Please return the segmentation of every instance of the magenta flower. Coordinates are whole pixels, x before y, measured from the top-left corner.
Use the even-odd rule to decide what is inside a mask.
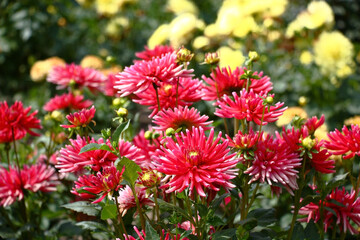
[[[323,114],[320,119],[319,119],[315,116],[307,120],[304,124],[308,131],[310,135],[314,133],[318,128],[324,124],[325,120],[325,116]]]
[[[177,78],[182,77],[186,78],[188,77],[192,77],[193,70],[189,70],[183,69],[183,65],[178,65],[176,62],[176,53],[174,52],[172,53],[168,53],[160,57],[156,57],[148,61],[138,61],[133,65],[129,67],[125,67],[124,71],[119,73],[117,76],[119,80],[115,88],[119,89],[119,93],[121,94],[121,97],[126,96],[132,94],[136,94],[140,93],[144,91],[154,84],[159,87],[161,83],[167,83],[174,84]]]
[[[84,127],[88,126],[94,117],[95,115],[96,110],[94,106],[93,106],[89,109],[82,109],[82,110],[78,112],[72,113],[66,116],[66,117],[71,124],[72,125],[61,125],[61,127],[65,128],[69,128]]]
[[[178,104],[178,106],[189,106],[196,102],[201,100],[201,90],[203,85],[198,79],[184,78],[180,78],[178,88],[178,96],[177,98],[176,89],[177,88],[176,84],[160,83],[158,89],[158,93],[160,105],[161,109],[176,108],[176,101]],[[136,103],[149,106],[149,109],[153,110],[149,117],[153,117],[158,111],[158,106],[156,94],[155,89],[151,86],[145,91],[138,94],[136,99],[132,100]],[[175,100],[178,98],[178,101]]]
[[[153,58],[160,57],[168,53],[171,53],[175,51],[173,48],[173,47],[165,45],[159,45],[152,49],[150,49],[146,46],[145,45],[145,50],[141,52],[137,52],[135,55],[139,58],[146,61],[152,60]]]
[[[81,109],[90,107],[93,103],[92,101],[88,100],[84,100],[84,96],[80,95],[75,96],[71,93],[65,93],[61,95],[57,95],[46,103],[43,108],[44,110],[50,112],[50,111],[66,109],[70,111],[73,110],[79,110]]]
[[[194,108],[188,109],[187,105],[184,107],[180,106],[174,109],[163,110],[156,115],[153,120],[153,123],[159,125],[153,128],[160,131],[165,131],[169,128],[172,128],[176,130],[180,127],[184,132],[186,128],[187,129],[191,130],[192,127],[201,127],[205,130],[211,129],[209,125],[214,121],[207,121],[209,117],[205,115],[201,116],[199,112]]]
[[[228,141],[226,139],[223,143],[219,143],[221,139],[221,132],[214,140],[214,131],[212,128],[208,138],[201,127],[197,128],[192,127],[192,131],[186,130],[186,133],[181,132],[181,135],[175,134],[176,141],[170,137],[165,138],[166,146],[161,146],[160,150],[157,150],[157,155],[154,156],[155,164],[158,171],[171,176],[171,180],[161,187],[164,188],[169,188],[166,192],[180,192],[189,187],[191,195],[194,190],[202,197],[206,196],[204,189],[211,189],[215,191],[219,191],[221,185],[225,188],[230,188],[235,186],[229,181],[237,175],[235,167],[238,162],[234,154],[229,154]]]
[[[4,168],[0,168],[0,206],[6,207],[12,204],[17,200],[19,200],[19,201],[23,199],[24,195],[22,188],[22,184],[20,176],[18,170],[9,166],[9,171]]]
[[[360,225],[360,199],[355,195],[355,191],[353,190],[349,193],[346,192],[344,187],[343,189],[335,189],[328,195],[323,203],[323,207],[324,227],[325,233],[330,228],[334,228],[334,221],[338,227],[339,226],[341,232],[345,232],[349,231],[353,235],[360,233],[350,222],[351,221],[359,227]],[[320,201],[316,203],[312,203],[308,204],[300,209],[299,212],[300,215],[306,215],[307,217],[298,220],[304,222],[308,222],[312,219],[317,223],[320,219],[320,207],[321,203]]]
[[[27,133],[34,136],[40,136],[36,133],[31,129],[41,129],[40,120],[35,117],[37,111],[30,113],[31,107],[24,108],[22,102],[16,101],[10,108],[5,100],[4,102],[0,102],[0,143],[12,142],[13,138],[17,140],[24,138]]]
[[[244,72],[245,68],[238,67],[233,71],[229,68],[223,68],[217,67],[211,74],[211,79],[203,75],[202,78],[208,85],[203,88],[203,94],[202,99],[208,101],[216,100],[221,98],[225,94],[231,96],[233,91],[237,93],[246,88],[247,80],[245,79],[241,79],[241,75],[245,73]],[[261,92],[266,93],[271,91],[273,87],[269,77],[264,75],[264,78],[262,72],[259,73],[255,72],[254,75],[256,75],[261,79],[251,79],[250,85],[248,89],[252,89],[254,93],[260,94]]]
[[[244,88],[240,93],[239,97],[236,92],[232,92],[233,99],[226,95],[224,95],[222,99],[217,101],[218,108],[216,110],[215,115],[224,118],[235,118],[240,120],[244,119],[248,121],[254,121],[258,125],[267,125],[268,122],[274,122],[282,115],[286,108],[280,108],[285,104],[279,102],[269,108],[267,106],[263,106],[264,99],[269,96],[262,93],[258,94],[254,93],[252,89],[248,93]],[[275,95],[271,94],[270,97],[272,97]]]
[[[259,180],[262,183],[267,182],[270,186],[274,183],[279,183],[283,185],[290,191],[298,188],[297,181],[296,182],[298,172],[297,168],[301,165],[301,158],[295,153],[291,151],[285,144],[281,144],[276,138],[275,140],[269,135],[264,139],[259,142],[256,150],[254,153],[254,159],[251,163],[251,165],[244,173],[248,174],[252,177],[249,183]]]
[[[119,208],[123,216],[124,216],[129,209],[134,208],[136,207],[136,203],[135,198],[131,189],[127,184],[125,187],[119,190],[119,197],[117,198],[119,206]],[[137,195],[141,207],[142,207],[146,205],[151,206],[155,204],[148,198],[151,197],[146,194],[146,190],[145,188],[135,187],[135,191]]]
[[[92,199],[98,197],[91,203],[98,203],[102,201],[107,195],[111,196],[113,192],[119,190],[121,186],[122,179],[122,175],[125,169],[124,167],[121,172],[117,170],[115,166],[111,165],[113,166],[104,167],[101,172],[99,172],[95,175],[86,175],[80,176],[76,182],[74,187],[71,192],[76,195],[84,199]]]
[[[254,148],[259,140],[260,139],[262,139],[263,132],[259,133],[260,132],[254,132],[252,128],[250,126],[249,133],[244,133],[239,130],[237,134],[235,135],[233,139],[232,139],[228,136],[226,136],[229,141],[229,146],[237,149],[244,150],[249,150]]]
[[[360,127],[357,125],[351,125],[351,129],[349,129],[344,125],[342,129],[342,134],[338,129],[334,129],[336,130],[328,134],[329,139],[330,140],[325,142],[325,147],[334,155],[344,155],[342,159],[349,159],[354,157],[355,155],[360,156]]]
[[[68,64],[64,66],[55,66],[50,72],[47,77],[47,81],[55,84],[59,85],[59,89],[63,89],[69,86],[73,80],[79,88],[88,87],[92,91],[101,91],[106,80],[106,77],[100,72],[90,68],[84,68],[78,65],[72,64]]]
[[[118,80],[115,75],[116,74],[110,74],[107,76],[107,80],[104,87],[103,91],[106,96],[117,97],[119,97],[119,94],[116,92],[119,91],[115,88],[116,82]]]

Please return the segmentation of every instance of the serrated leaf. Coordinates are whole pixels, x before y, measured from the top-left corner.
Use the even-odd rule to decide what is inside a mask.
[[[112,136],[112,141],[115,141],[117,146],[118,143],[122,133],[128,129],[130,124],[130,120],[127,121],[122,123],[117,127]]]
[[[82,221],[77,223],[76,222],[76,226],[78,226],[85,230],[93,230],[91,231],[100,230],[107,230],[105,226],[102,224],[97,222],[91,221]]]
[[[100,212],[100,207],[98,206],[85,201],[79,201],[75,202],[62,205],[62,207],[78,212],[79,212],[92,216],[97,216]]]
[[[149,223],[150,222],[146,222],[145,230],[146,234],[145,240],[160,240],[160,238],[156,231],[155,230]]]
[[[89,151],[96,150],[103,150],[108,151],[112,152],[111,151],[110,147],[106,144],[104,143],[100,144],[96,143],[91,143],[89,144],[88,144],[81,148],[80,152],[78,153],[81,154]]]
[[[218,216],[214,215],[214,216],[209,217],[207,222],[212,226],[216,227],[217,226],[221,226],[227,224]]]
[[[186,230],[188,231],[184,231],[180,236],[180,239],[183,239],[189,236],[192,232],[192,230]]]
[[[197,209],[201,218],[205,217],[208,213],[208,209],[205,205],[197,203],[195,203],[197,207]]]
[[[107,204],[109,205],[105,205],[101,212],[101,219],[104,220],[108,219],[112,219],[116,218],[117,214],[117,208],[115,204]]]
[[[246,218],[246,219],[239,222],[240,226],[241,224],[245,230],[249,231],[256,227],[258,225],[258,221],[257,219],[252,217],[253,218]]]
[[[212,239],[215,240],[228,240],[233,238],[236,237],[236,228],[232,228],[230,229],[229,229],[218,231],[213,234],[212,235]]]
[[[217,209],[220,205],[224,199],[230,195],[229,193],[226,193],[213,200],[210,206],[210,208],[215,209]]]
[[[331,199],[327,202],[329,202],[336,205],[340,207],[345,207],[345,205],[339,202],[334,199]]]
[[[275,209],[271,208],[270,209],[258,208],[260,209],[255,209],[250,212],[249,213],[247,217],[249,218],[253,218],[257,219],[258,223],[258,225],[262,226],[266,226],[271,224],[277,221],[276,217],[275,216]]]
[[[300,203],[300,207],[302,207],[312,202],[312,203],[316,203],[314,204],[318,203],[318,201],[322,198],[318,195],[309,195],[305,197]]]
[[[120,172],[125,165],[125,170],[122,176],[131,186],[134,186],[135,182],[140,174],[137,173],[142,171],[140,167],[133,161],[125,157],[122,157],[120,161],[117,163],[116,167]]]
[[[326,185],[326,186],[324,194],[328,194],[329,193],[334,189],[339,186],[344,184],[346,180],[348,173],[344,173],[346,174],[341,174],[336,176],[329,181]]]
[[[167,210],[171,210],[176,212],[180,214],[186,218],[188,220],[190,220],[190,217],[185,210],[181,208],[170,203],[164,201],[160,199],[157,200],[159,205],[161,209]]]

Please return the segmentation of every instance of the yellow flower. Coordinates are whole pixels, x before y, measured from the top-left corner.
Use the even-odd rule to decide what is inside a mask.
[[[120,37],[124,29],[127,29],[129,26],[129,21],[127,18],[123,17],[118,17],[111,19],[107,25],[105,31],[107,35],[111,37],[116,38]]]
[[[43,81],[54,66],[61,65],[65,65],[65,61],[62,59],[58,57],[52,57],[45,60],[35,62],[31,68],[30,72],[30,76],[33,81],[36,82]]]
[[[109,16],[115,15],[119,10],[122,3],[122,0],[96,0],[95,2],[95,6],[98,13],[99,14]]]
[[[340,77],[345,77],[349,75],[353,72],[354,61],[353,60],[353,46],[349,39],[347,38],[341,33],[337,31],[332,32],[323,32],[314,46],[315,60],[316,64],[320,67],[321,72],[325,75],[335,76]]]
[[[108,76],[110,74],[116,74],[122,71],[122,67],[119,65],[115,65],[109,68],[103,69],[100,70],[100,72],[106,76]]]
[[[314,135],[319,141],[322,140],[329,140],[328,135],[328,129],[326,124],[321,125],[315,132]]]
[[[299,107],[288,107],[290,108],[286,109],[276,122],[276,125],[279,127],[289,124],[295,116],[298,116],[302,118],[307,119],[308,118],[307,114],[303,108]]]
[[[355,125],[359,125],[360,127],[360,116],[355,116],[350,118],[349,118],[344,121],[345,126],[346,125],[350,125],[354,124]]]
[[[210,43],[210,39],[204,36],[199,36],[195,38],[192,45],[195,48],[193,49],[198,49],[203,48],[209,45]]]
[[[103,68],[104,64],[103,60],[97,56],[93,55],[87,55],[81,60],[80,65],[85,68],[88,68],[99,69]]]
[[[173,12],[178,15],[182,14],[183,13],[191,13],[196,15],[198,14],[198,10],[195,4],[192,2],[188,0],[168,0],[167,5],[167,9],[172,12]]]
[[[217,52],[219,53],[220,58],[220,62],[219,64],[221,68],[230,66],[231,69],[235,69],[236,67],[240,66],[244,63],[245,59],[245,57],[240,50],[232,50],[231,48],[224,46],[220,48],[219,48]]]
[[[313,58],[312,54],[308,51],[302,51],[302,52],[300,56],[300,62],[305,65],[306,65],[310,64],[313,60]]]
[[[163,24],[159,26],[148,40],[148,47],[151,49],[155,48],[156,46],[164,43],[168,38],[170,29],[170,25],[168,24]]]

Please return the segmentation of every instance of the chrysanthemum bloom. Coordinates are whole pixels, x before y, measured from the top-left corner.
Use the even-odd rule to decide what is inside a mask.
[[[303,108],[299,107],[290,107],[286,109],[281,116],[280,115],[277,121],[276,120],[276,125],[279,127],[281,127],[290,123],[292,123],[291,122],[295,116],[298,116],[304,119],[307,119],[308,117],[307,113],[306,112]]]
[[[125,67],[124,71],[119,73],[117,76],[119,80],[115,88],[119,89],[119,93],[121,94],[121,97],[126,96],[132,94],[136,94],[140,93],[144,91],[154,84],[159,87],[161,83],[168,83],[172,84],[176,83],[176,79],[182,77],[186,78],[194,76],[191,74],[194,70],[188,70],[183,68],[183,65],[178,65],[176,62],[176,53],[174,52],[172,53],[168,53],[160,57],[156,57],[151,60],[147,61],[138,61],[133,65],[129,67]]]
[[[92,199],[96,197],[98,198],[91,203],[98,203],[102,201],[107,195],[111,196],[113,192],[119,190],[121,186],[122,179],[122,175],[125,169],[125,166],[121,171],[117,170],[115,166],[111,165],[113,166],[104,167],[101,172],[99,172],[95,175],[86,175],[80,176],[76,182],[74,187],[71,192],[76,195],[80,196],[81,198],[88,199]]]
[[[142,169],[142,172],[139,173],[139,177],[138,180],[139,184],[140,184],[147,188],[152,188],[160,184],[161,176],[162,175],[155,170],[149,169]]]
[[[9,166],[9,171],[4,168],[0,168],[0,206],[6,207],[12,204],[17,200],[22,200],[24,196],[22,189],[22,185],[20,176],[18,170]]]
[[[21,171],[21,177],[24,190],[25,189],[29,190],[33,192],[41,191],[42,192],[47,192],[56,191],[56,186],[60,183],[57,176],[56,172],[54,168],[46,165],[45,163],[40,163],[42,164],[38,164],[30,166],[25,165]]]
[[[41,129],[40,120],[35,117],[37,111],[30,113],[31,107],[24,108],[22,102],[16,101],[10,108],[5,100],[4,102],[0,102],[0,143],[9,142],[13,141],[13,139],[18,140],[23,138],[28,133],[34,136],[38,136],[40,135],[31,130],[33,129]]]
[[[64,66],[58,66],[54,67],[47,77],[47,81],[55,84],[59,85],[59,89],[63,89],[67,87],[74,81],[78,87],[82,88],[83,87],[88,87],[92,91],[100,91],[102,88],[106,80],[106,78],[103,74],[96,70],[89,68],[84,68],[78,65],[72,64]]]
[[[319,120],[316,116],[314,116],[306,121],[304,125],[307,129],[309,133],[309,135],[314,134],[316,130],[324,124],[325,120],[325,116],[323,115],[322,115]]]
[[[37,61],[36,61],[31,68],[30,72],[30,76],[32,80],[36,82],[43,81],[54,66],[62,65],[62,66],[66,64],[64,60],[58,57],[51,57],[45,60]]]
[[[246,88],[247,79],[240,79],[242,75],[246,69],[238,67],[233,71],[229,68],[223,68],[217,67],[214,72],[211,73],[211,79],[203,75],[202,78],[209,86],[205,86],[203,89],[203,94],[202,99],[208,101],[216,100],[220,98],[225,94],[231,96],[232,92],[239,93],[241,90]],[[272,90],[272,84],[268,76],[263,76],[263,73],[256,73],[255,71],[254,75],[258,76],[260,79],[252,79],[248,89],[253,89],[253,93],[259,93],[261,92],[266,93]]]
[[[184,132],[186,128],[187,129],[191,130],[192,127],[201,127],[205,130],[211,129],[209,125],[214,121],[207,121],[209,117],[205,115],[200,115],[200,113],[194,108],[189,109],[186,105],[185,107],[182,106],[177,107],[179,108],[163,110],[156,115],[153,119],[153,123],[159,125],[153,128],[160,131],[166,131],[166,129],[171,128],[176,129],[174,130],[181,128]]]
[[[336,130],[328,134],[329,139],[330,140],[325,142],[325,147],[334,155],[344,155],[342,159],[348,159],[352,158],[356,155],[359,156],[360,154],[360,127],[357,125],[351,125],[351,128],[349,129],[344,125],[342,129],[342,134],[338,129],[334,129]]]
[[[229,181],[237,175],[235,167],[238,162],[234,154],[229,154],[228,141],[226,139],[223,143],[219,143],[221,139],[221,131],[214,141],[214,129],[211,129],[209,137],[206,137],[203,127],[195,128],[193,127],[191,131],[186,130],[186,133],[181,132],[181,135],[175,134],[176,141],[170,137],[166,137],[166,146],[161,146],[160,150],[157,150],[157,155],[154,156],[155,164],[158,171],[171,176],[170,181],[161,187],[164,188],[169,188],[165,191],[168,193],[175,191],[180,192],[189,187],[191,195],[194,190],[202,197],[206,197],[204,189],[211,189],[215,191],[219,191],[221,186],[228,189],[235,186]]]
[[[93,103],[92,101],[88,100],[84,100],[84,96],[80,95],[76,96],[71,93],[65,93],[61,95],[57,95],[46,103],[43,108],[46,111],[52,111],[66,109],[70,111],[73,110],[79,110],[81,109],[90,107]]]
[[[94,117],[95,115],[96,110],[94,106],[93,106],[89,109],[82,109],[82,110],[78,112],[72,113],[66,116],[66,117],[71,124],[72,125],[61,125],[61,127],[65,128],[69,128],[84,127],[88,126]]]
[[[178,88],[178,94],[176,94],[176,84],[160,83],[160,86],[158,88],[158,93],[160,105],[161,109],[175,108],[177,106],[189,106],[196,102],[201,100],[201,90],[203,85],[198,79],[184,78],[180,78]],[[139,98],[132,100],[138,104],[150,106],[149,109],[153,110],[149,117],[153,117],[158,111],[158,105],[157,100],[156,93],[155,89],[151,86],[145,91],[136,95]]]
[[[115,89],[116,81],[118,80],[115,75],[115,73],[113,74],[109,74],[107,77],[107,81],[105,83],[104,90],[104,94],[107,96],[115,97],[119,97],[120,95],[116,92],[119,90]]]
[[[297,181],[296,182],[298,172],[297,168],[301,165],[301,158],[299,158],[299,155],[291,151],[285,144],[281,144],[277,139],[273,139],[269,134],[265,139],[259,141],[256,151],[254,153],[254,159],[251,163],[251,165],[244,173],[248,174],[252,177],[249,183],[251,183],[258,180],[262,183],[267,182],[270,186],[274,183],[279,183],[283,185],[290,191],[298,188]]]
[[[123,188],[119,190],[119,197],[117,198],[120,210],[122,215],[124,216],[129,209],[136,207],[136,203],[135,198],[131,189],[127,184],[126,187]],[[137,195],[139,201],[140,207],[142,207],[146,205],[151,206],[155,204],[148,198],[151,197],[147,195],[146,190],[145,188],[135,187],[135,191]]]
[[[324,228],[326,233],[329,228],[334,228],[334,223],[336,224],[335,226],[339,226],[341,232],[345,232],[349,231],[353,235],[360,233],[350,222],[351,221],[359,227],[360,225],[360,199],[355,195],[355,191],[353,190],[349,193],[345,191],[345,188],[341,189],[335,189],[328,195],[323,203],[323,214]],[[311,203],[303,207],[299,211],[299,215],[305,215],[308,217],[298,220],[304,222],[308,222],[312,219],[317,223],[320,219],[320,207],[321,203],[320,201],[317,203]]]
[[[220,107],[216,109],[215,115],[224,118],[235,118],[240,120],[243,119],[254,122],[258,125],[267,125],[268,122],[275,122],[278,118],[284,112],[286,108],[280,108],[285,104],[281,102],[276,103],[275,106],[263,106],[264,99],[268,97],[267,95],[262,93],[256,95],[251,89],[248,93],[244,88],[240,93],[240,97],[234,91],[232,94],[234,100],[225,94],[222,99],[217,101],[217,106]],[[272,93],[270,96],[271,97],[275,96]]]
[[[262,138],[263,132],[259,133],[258,131],[256,132],[255,133],[251,127],[250,126],[249,133],[244,133],[239,130],[237,134],[235,135],[233,139],[228,136],[226,136],[229,141],[229,146],[241,150],[249,150],[255,147],[255,146],[259,140],[260,139]]]
[[[152,60],[154,58],[163,56],[164,54],[171,53],[175,51],[173,48],[173,47],[165,45],[159,45],[150,50],[147,46],[143,47],[145,48],[145,50],[141,52],[137,52],[135,55],[139,58],[146,61]]]

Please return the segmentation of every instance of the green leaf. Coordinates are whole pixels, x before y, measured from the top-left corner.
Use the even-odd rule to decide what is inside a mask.
[[[122,123],[117,127],[112,136],[112,141],[115,141],[117,146],[120,139],[122,133],[128,129],[130,124],[130,120],[127,121]]]
[[[310,240],[310,239],[313,240],[320,240],[320,235],[318,231],[318,229],[313,220],[311,220],[307,225],[305,229],[305,234],[306,238]]]
[[[145,240],[160,240],[160,238],[156,231],[155,230],[149,223],[150,222],[146,222],[145,230],[146,234]]]
[[[272,208],[268,209],[258,208],[260,209],[255,209],[250,212],[249,213],[247,217],[249,218],[253,218],[257,219],[258,223],[258,225],[262,226],[266,226],[271,224],[277,221],[277,220],[275,216],[275,209]]]
[[[199,203],[195,203],[197,207],[200,217],[203,218],[206,216],[207,216],[208,212],[209,212],[207,207],[204,205]]]
[[[252,217],[253,218],[248,218],[239,222],[239,224],[245,229],[243,230],[249,231],[255,228],[258,224],[258,223],[257,219]]]
[[[78,212],[79,212],[92,216],[97,216],[100,212],[100,207],[94,204],[84,201],[79,201],[75,202],[62,205],[62,207]]]
[[[227,224],[218,216],[215,215],[208,218],[208,223],[212,226],[216,227],[217,226],[221,226]]]
[[[240,225],[237,229],[236,231],[236,235],[237,239],[242,240],[246,240],[248,239],[250,234],[248,230],[246,230],[244,226]]]
[[[300,203],[300,207],[302,207],[310,203],[315,203],[315,204],[319,202],[321,198],[319,195],[309,195],[305,197]]]
[[[305,240],[305,234],[304,230],[302,226],[299,222],[296,222],[295,226],[294,227],[292,238],[292,240]]]
[[[108,151],[112,152],[111,151],[110,147],[106,144],[104,143],[100,144],[96,143],[91,143],[89,144],[88,144],[81,148],[80,152],[78,153],[81,154],[89,151],[96,150],[104,150]]]
[[[180,214],[186,218],[188,220],[190,220],[191,217],[189,216],[185,210],[181,208],[170,203],[164,201],[160,199],[157,200],[159,205],[161,209],[166,210],[171,210],[176,212]]]
[[[133,161],[125,157],[122,157],[120,161],[118,162],[116,166],[120,172],[125,165],[125,170],[122,176],[123,176],[124,180],[125,180],[132,186],[130,187],[134,186],[135,182],[140,174],[137,173],[142,171],[140,167]]]
[[[229,193],[226,193],[213,200],[210,206],[210,208],[215,209],[217,209],[220,205],[224,199],[230,195]]]
[[[105,230],[105,231],[107,230],[105,226],[102,224],[97,222],[91,221],[82,221],[77,223],[76,222],[76,226],[78,226],[85,230],[93,230],[91,231],[100,230]]]
[[[236,228],[232,228],[230,229],[222,230],[214,233],[213,235],[212,233],[212,239],[215,240],[223,240],[234,239],[236,236]]]
[[[101,212],[101,218],[102,220],[111,219],[115,219],[117,215],[117,208],[115,204],[109,204],[105,205]]]
[[[349,173],[347,173],[343,174],[337,175],[329,181],[326,185],[325,191],[323,193],[327,195],[329,193],[334,189],[339,186],[345,184],[346,178],[348,174]]]
[[[325,206],[324,209],[325,209],[330,212],[336,217],[337,217],[337,213],[331,208]]]

